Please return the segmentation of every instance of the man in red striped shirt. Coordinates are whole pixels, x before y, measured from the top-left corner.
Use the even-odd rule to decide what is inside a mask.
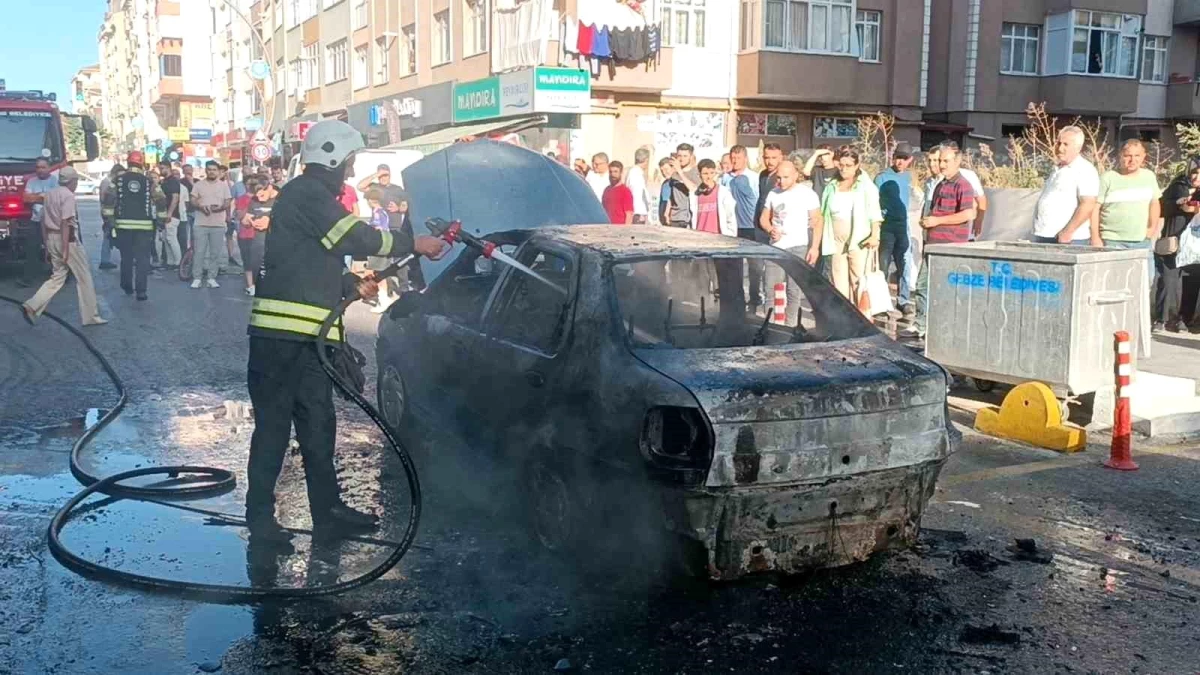
[[[939,153],[939,164],[942,175],[941,181],[937,183],[929,197],[931,207],[928,215],[920,221],[925,233],[926,244],[949,243],[965,243],[969,241],[971,226],[977,214],[974,190],[969,182],[960,174],[961,156],[957,147],[943,146]],[[905,333],[923,338],[926,330],[929,280],[928,259],[927,253],[923,258],[914,293],[916,308],[916,317],[913,325]]]

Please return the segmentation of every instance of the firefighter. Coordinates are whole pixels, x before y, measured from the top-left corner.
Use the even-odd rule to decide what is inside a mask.
[[[120,256],[120,275],[121,287],[127,295],[134,295],[136,286],[137,301],[147,300],[147,279],[150,269],[150,256],[155,237],[155,215],[153,185],[144,172],[144,154],[139,151],[131,151],[127,159],[127,170],[112,181],[115,194],[113,219]]]
[[[364,147],[360,133],[344,122],[329,119],[311,126],[301,147],[302,175],[285,184],[272,209],[263,264],[259,272],[248,330],[250,341],[247,381],[256,423],[249,456],[246,516],[252,540],[288,548],[291,535],[276,522],[274,490],[294,424],[303,462],[314,530],[374,529],[377,517],[351,508],[341,501],[333,460],[336,424],[331,381],[320,366],[315,341],[320,325],[340,301],[357,289],[359,297],[374,297],[378,287],[376,279],[344,273],[344,256],[377,256],[397,258],[413,253],[437,259],[444,251],[444,241],[427,235],[414,238],[395,232],[377,230],[344,209],[337,201],[355,153]],[[329,335],[330,341],[343,339],[341,326],[335,324]]]

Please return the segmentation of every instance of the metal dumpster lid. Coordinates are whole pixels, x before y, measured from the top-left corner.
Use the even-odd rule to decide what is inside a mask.
[[[984,241],[958,244],[930,244],[923,249],[927,254],[954,257],[1013,260],[1027,262],[1077,265],[1128,260],[1145,260],[1149,257],[1150,249],[1117,249],[1061,244],[1044,244],[1025,241]]]

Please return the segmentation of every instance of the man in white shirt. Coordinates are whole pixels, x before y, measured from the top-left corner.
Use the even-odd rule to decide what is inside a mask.
[[[594,155],[592,159],[592,171],[586,176],[585,180],[592,189],[598,200],[602,200],[603,194],[610,184],[609,173],[609,159],[606,153],[601,152]]]
[[[815,265],[819,258],[823,227],[820,199],[808,185],[799,182],[799,171],[793,162],[786,160],[780,163],[776,171],[777,185],[767,197],[759,226],[768,234],[771,244],[801,257],[810,265]],[[786,281],[786,325],[795,326],[798,320],[801,293],[797,282],[776,265],[768,265],[768,282],[771,286]],[[812,232],[811,240],[809,234],[810,228]]]
[[[635,152],[635,162],[626,175],[625,182],[633,196],[633,224],[646,224],[652,203],[647,181],[650,150],[646,147],[640,147]]]
[[[1046,181],[1036,206],[1033,225],[1033,240],[1039,243],[1060,243],[1088,246],[1090,239],[1090,217],[1096,205],[1100,184],[1099,176],[1093,165],[1081,156],[1084,140],[1084,132],[1078,126],[1067,126],[1059,132],[1056,144],[1056,157],[1057,167]]]

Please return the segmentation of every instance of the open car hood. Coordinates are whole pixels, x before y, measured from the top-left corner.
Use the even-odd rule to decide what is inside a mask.
[[[511,144],[485,140],[453,144],[407,167],[402,173],[403,182],[410,195],[410,215],[416,235],[427,234],[424,222],[432,217],[461,221],[464,229],[480,237],[502,232],[558,225],[606,223],[608,218],[590,187],[573,171],[541,154]],[[440,261],[421,260],[426,283],[431,283],[461,252],[463,244],[456,244],[455,249]]]

